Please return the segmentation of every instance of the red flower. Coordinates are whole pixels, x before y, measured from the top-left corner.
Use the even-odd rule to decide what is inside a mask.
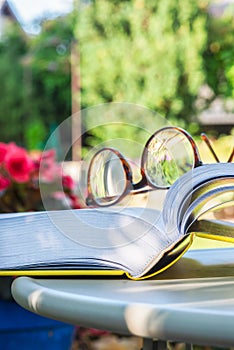
[[[4,143],[1,143],[0,141],[0,162],[1,164],[4,160],[7,153],[8,147],[8,145]]]
[[[63,187],[67,188],[65,189],[73,190],[75,186],[75,184],[72,178],[70,177],[72,176],[67,175],[63,175],[62,178],[62,183]]]
[[[73,179],[69,176],[63,174],[63,170],[61,164],[56,162],[56,154],[55,150],[49,150],[44,152],[38,151],[26,152],[28,151],[12,142],[7,144],[0,142],[0,212],[10,212],[38,210],[42,210],[43,200],[47,200],[56,208],[66,209],[71,208],[81,208],[78,198],[72,193],[75,186]],[[61,183],[62,182],[64,189],[60,191]],[[41,190],[45,198],[41,198]]]
[[[56,155],[55,150],[52,149],[50,150],[45,151],[40,155],[39,160],[39,165],[40,163],[39,170],[39,176],[41,181],[46,182],[52,182],[57,180],[55,179],[61,178],[62,174],[62,169],[60,164],[56,163]]]
[[[24,149],[19,147],[14,144],[11,144],[5,157],[5,167],[12,179],[20,183],[24,183],[30,180],[30,178],[31,174],[34,169],[34,164],[33,162]]]
[[[43,151],[41,155],[41,159],[45,160],[49,160],[51,163],[51,161],[55,162],[56,160],[56,151],[53,149],[48,149],[50,150]]]
[[[71,201],[71,207],[74,209],[81,209],[82,207],[76,195],[72,194],[70,194],[69,197]]]
[[[2,191],[8,188],[10,184],[10,180],[1,175],[0,176],[0,191]]]

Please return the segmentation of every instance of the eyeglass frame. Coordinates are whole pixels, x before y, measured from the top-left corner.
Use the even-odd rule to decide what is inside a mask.
[[[140,166],[141,178],[137,183],[132,183],[133,175],[131,167],[129,163],[119,150],[111,147],[105,147],[97,151],[92,158],[88,168],[87,179],[87,190],[88,194],[86,198],[86,203],[88,206],[95,205],[99,207],[106,207],[114,205],[119,202],[130,193],[134,194],[140,194],[148,192],[154,190],[167,190],[172,186],[158,186],[152,183],[150,179],[147,176],[145,170],[144,171],[147,157],[148,146],[158,133],[168,130],[176,130],[181,133],[187,138],[191,145],[193,152],[194,159],[194,163],[191,169],[193,169],[203,165],[199,151],[197,146],[193,138],[187,131],[182,128],[173,126],[166,126],[158,130],[150,136],[145,145],[142,153]],[[94,162],[97,155],[106,150],[114,153],[118,157],[122,164],[126,179],[126,183],[125,188],[120,196],[116,197],[118,198],[110,204],[100,205],[95,199],[92,192],[91,185],[91,170]],[[206,143],[212,154],[217,162],[220,162],[208,138],[204,132],[201,135],[202,140]],[[227,162],[231,162],[234,155],[234,147],[230,156]],[[142,189],[147,186],[151,187],[147,189]]]

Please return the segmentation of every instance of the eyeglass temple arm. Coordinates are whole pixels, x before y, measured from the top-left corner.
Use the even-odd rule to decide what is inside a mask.
[[[234,157],[234,146],[233,149],[229,158],[227,162],[230,163],[231,163]]]
[[[219,163],[220,161],[213,148],[206,134],[205,133],[201,133],[201,137],[204,142],[205,142],[212,154],[216,161],[217,162]]]

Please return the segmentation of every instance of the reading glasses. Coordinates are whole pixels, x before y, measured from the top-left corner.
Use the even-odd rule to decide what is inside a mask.
[[[141,180],[135,183],[133,181],[133,173],[130,164],[122,154],[117,150],[110,147],[106,147],[97,151],[91,160],[88,170],[88,195],[86,199],[86,204],[92,206],[107,207],[115,204],[121,200],[128,194],[137,194],[159,189],[167,189],[182,175],[190,170],[203,164],[198,149],[194,140],[188,132],[181,128],[168,126],[158,130],[149,138],[145,145],[141,159]],[[202,133],[201,138],[205,141],[216,161],[220,162],[206,134]],[[234,147],[230,156],[227,162],[231,162],[234,156]]]

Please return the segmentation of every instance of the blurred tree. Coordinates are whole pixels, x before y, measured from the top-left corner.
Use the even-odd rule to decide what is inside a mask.
[[[194,1],[188,0],[129,0],[121,1],[93,0],[80,9],[75,34],[79,41],[79,47],[81,58],[81,102],[83,108],[101,103],[116,101],[127,101],[146,106],[158,112],[171,121],[187,127],[195,113],[194,102],[200,87],[204,82],[205,77],[203,55],[206,47],[207,37],[207,2],[203,0]]]
[[[0,107],[0,140],[7,142],[12,140],[29,148],[39,148],[43,147],[43,142],[47,139],[50,132],[65,119],[71,115],[70,62],[70,45],[72,38],[72,16],[67,16],[44,22],[40,33],[34,37],[27,37],[19,26],[12,24],[7,34],[0,43],[0,74],[1,84]]]
[[[41,32],[31,40],[30,50],[29,54],[31,58],[30,66],[32,71],[33,89],[36,105],[34,108],[36,109],[36,113],[44,117],[45,123],[49,126],[54,123],[58,124],[70,115],[71,111],[70,72],[70,53],[72,37],[73,37],[72,30],[71,17],[67,16],[59,19],[47,21],[43,23]],[[36,98],[36,96],[41,98]]]
[[[207,30],[208,38],[207,48],[204,54],[204,61],[206,69],[206,80],[208,84],[214,92],[213,97],[219,95],[234,98],[234,47],[233,43],[234,37],[234,5],[226,7],[225,11],[218,16],[209,16],[208,26]]]
[[[167,118],[173,123],[188,128],[191,133],[195,131],[193,122],[198,108],[195,102],[200,88],[205,82],[211,87],[215,95],[234,97],[234,56],[233,45],[234,25],[233,14],[217,18],[212,17],[207,10],[208,6],[207,0],[198,0],[194,2],[189,0],[118,0],[110,1],[104,0],[76,1],[81,4],[71,15],[44,22],[40,33],[34,37],[26,37],[19,27],[14,26],[0,43],[0,74],[1,84],[0,107],[0,140],[5,142],[13,140],[30,148],[41,147],[51,131],[71,114],[71,74],[70,64],[72,40],[75,35],[80,58],[80,67],[77,63],[77,73],[81,75],[81,91],[76,92],[81,95],[81,109],[108,102],[128,102],[145,106]],[[93,124],[89,121],[95,119],[95,124],[105,122],[101,108],[99,118],[92,110],[90,118],[84,118],[84,128],[90,132],[85,139],[89,145],[103,141],[104,135],[117,138],[123,129],[119,124],[112,128],[109,135],[105,129],[89,130]],[[135,114],[122,112],[121,107],[117,114],[122,122],[134,124],[137,118],[139,128],[146,126],[156,129],[154,113],[147,113],[143,116],[137,109]],[[126,133],[130,137],[138,138],[136,131],[130,128]]]
[[[0,42],[0,77],[1,83],[0,106],[0,140],[4,142],[16,140],[17,142],[22,143],[23,141],[23,129],[26,128],[26,121],[25,119],[26,115],[25,96],[26,92],[25,87],[25,79],[23,65],[23,59],[28,49],[24,34],[17,24],[12,24],[8,28],[8,32]]]
[[[29,69],[31,69],[32,89],[32,112],[34,120],[31,126],[33,127],[32,137],[39,129],[38,125],[43,120],[43,125],[46,131],[46,136],[64,120],[71,115],[71,87],[70,58],[71,44],[73,36],[72,29],[72,16],[66,16],[42,23],[42,27],[41,32],[30,41],[30,49],[28,54],[29,58]]]

